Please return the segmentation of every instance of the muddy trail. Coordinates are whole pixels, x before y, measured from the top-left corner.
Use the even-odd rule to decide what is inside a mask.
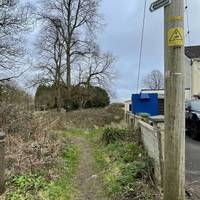
[[[79,137],[72,137],[71,140],[72,144],[76,145],[79,149],[80,153],[80,162],[77,174],[75,176],[74,180],[79,192],[74,196],[74,200],[106,200],[106,199],[103,195],[103,191],[101,181],[99,176],[95,173],[93,168],[94,168],[95,161],[93,157],[91,147],[89,143],[85,138]]]

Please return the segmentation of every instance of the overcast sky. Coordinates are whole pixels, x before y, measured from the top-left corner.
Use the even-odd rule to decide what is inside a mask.
[[[116,65],[117,75],[115,86],[116,98],[119,100],[129,99],[132,93],[136,92],[137,78],[138,64],[140,43],[142,24],[144,4],[145,0],[102,0],[101,11],[105,18],[106,25],[104,32],[98,33],[98,41],[103,50],[112,52],[117,59]],[[164,54],[163,47],[163,8],[153,13],[150,13],[149,8],[149,4],[154,0],[147,0],[148,4],[146,13],[145,30],[143,52],[141,67],[141,81],[143,77],[154,69],[164,70],[163,59],[164,61],[163,54]],[[200,25],[199,21],[200,17],[200,0],[188,0],[189,5],[188,6],[189,18],[191,33],[191,45],[200,45]],[[186,38],[186,45],[190,44]]]

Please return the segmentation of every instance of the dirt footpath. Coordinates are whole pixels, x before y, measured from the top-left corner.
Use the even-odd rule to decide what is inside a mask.
[[[78,188],[79,192],[80,193],[75,194],[75,200],[106,200],[106,199],[102,197],[103,192],[101,185],[100,177],[94,173],[93,169],[94,163],[95,162],[93,157],[92,154],[91,146],[90,145],[86,139],[81,137],[73,137],[72,139],[71,137],[72,144],[76,145],[79,148],[80,152],[80,163],[78,171],[75,178],[75,182]]]

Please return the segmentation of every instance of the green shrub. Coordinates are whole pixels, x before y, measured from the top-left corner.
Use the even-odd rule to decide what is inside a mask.
[[[70,96],[69,93],[69,88],[67,88],[64,84],[61,88],[61,107],[63,108],[67,111],[85,108],[96,108],[108,106],[110,102],[110,99],[108,94],[105,89],[99,87],[91,86],[87,87],[83,86],[71,86],[70,89]],[[49,109],[53,109],[57,107],[57,101],[56,94],[57,96],[56,88],[54,85],[50,86],[44,85],[40,85],[37,89],[35,97],[35,103],[36,107],[38,110],[42,110],[45,108]]]
[[[7,185],[11,187],[13,191],[11,192],[7,192],[6,195],[6,200],[33,200],[37,198],[38,198],[38,192],[42,190],[46,190],[47,186],[48,188],[48,183],[46,179],[42,176],[38,174],[27,174],[23,175],[17,176],[7,182]]]
[[[98,87],[90,87],[89,89],[90,97],[86,103],[85,108],[93,108],[104,107],[109,105],[110,101],[108,94],[105,89]]]
[[[150,200],[155,199],[153,196],[153,191],[147,183],[150,179],[152,183],[153,173],[153,164],[151,159],[147,155],[145,151],[133,143],[125,141],[116,141],[105,146],[105,153],[108,157],[109,163],[108,165],[109,167],[106,171],[104,176],[106,191],[111,200],[112,199],[118,200],[125,199],[123,200],[133,199],[140,195],[141,195],[141,199],[146,199]]]
[[[126,139],[126,138],[130,133],[131,132],[126,129],[110,128],[106,128],[103,133],[102,140],[104,142],[107,144],[109,144],[115,142],[119,140],[123,140]]]
[[[47,183],[44,177],[41,176],[36,174],[31,174],[27,175],[24,175],[13,178],[12,182],[15,187],[20,189],[21,190],[25,192],[32,191],[39,191],[40,189],[44,189]]]
[[[138,176],[138,174],[141,174],[143,170],[144,172],[145,166],[145,162],[139,161],[134,161],[134,162],[127,164],[129,165],[124,165],[121,169],[121,175],[118,179],[117,181],[119,181],[121,186],[123,186],[125,188],[133,186],[134,183]]]
[[[45,178],[44,171],[36,174],[28,174],[16,176],[11,179],[7,181],[7,186],[8,190],[6,192],[5,196],[5,200],[38,200],[42,199],[49,200],[67,200],[71,199],[72,193],[74,192],[73,177],[76,172],[78,166],[79,160],[79,152],[76,147],[72,145],[68,145],[67,147],[63,149],[62,158],[62,162],[55,168],[60,172],[59,177],[51,181]]]

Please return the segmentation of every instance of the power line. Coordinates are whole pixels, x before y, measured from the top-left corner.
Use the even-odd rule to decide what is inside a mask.
[[[142,30],[141,36],[140,47],[139,61],[138,64],[138,71],[137,86],[137,93],[139,90],[140,78],[141,66],[142,56],[143,48],[144,36],[145,24],[146,14],[147,0],[145,0],[144,9],[143,15]]]
[[[191,46],[191,36],[190,32],[191,34],[190,27],[189,19],[188,4],[188,0],[185,0],[185,6],[186,20],[187,32],[186,36],[188,39],[189,46]]]

